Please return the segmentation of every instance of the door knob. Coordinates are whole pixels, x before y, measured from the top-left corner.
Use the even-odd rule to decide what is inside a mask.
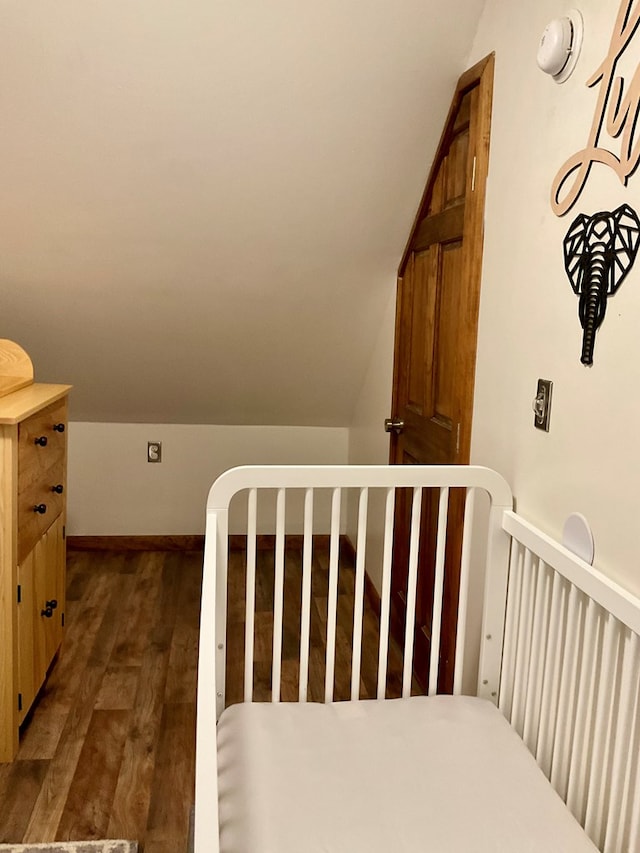
[[[405,425],[403,420],[399,419],[387,418],[384,422],[384,427],[386,432],[388,433],[395,432],[398,436],[403,430]]]

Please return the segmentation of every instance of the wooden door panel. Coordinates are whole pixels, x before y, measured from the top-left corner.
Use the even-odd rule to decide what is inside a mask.
[[[402,443],[401,453],[394,458],[395,464],[404,464],[404,458],[412,458],[415,464],[446,464],[451,455],[452,450],[453,430],[445,424],[438,423],[435,419],[426,419],[406,408],[404,415],[406,438]],[[425,463],[425,454],[430,454],[430,463]]]
[[[446,176],[444,187],[444,195],[442,203],[443,209],[453,205],[465,198],[466,173],[466,166],[468,158],[469,140],[468,124],[453,140],[444,164],[444,172]]]
[[[429,181],[425,209],[425,198],[421,206],[428,217],[432,216],[455,204],[457,199],[463,198],[465,194],[465,182],[461,175],[460,162],[465,162],[468,155],[469,128],[472,102],[472,96],[470,92],[462,97],[454,115],[450,129],[451,139],[447,152],[443,154],[442,163],[437,163]]]
[[[416,253],[413,259],[412,270],[409,277],[410,297],[412,305],[409,348],[410,354],[408,377],[408,392],[406,405],[419,415],[427,417],[430,403],[427,380],[433,369],[436,299],[437,294],[434,285],[437,276],[438,252],[436,245],[423,252]]]
[[[472,88],[464,94],[459,103],[453,123],[453,130],[454,134],[458,134],[468,128],[471,120],[472,105],[473,93],[476,88]]]
[[[462,269],[462,241],[456,241],[442,246],[439,274],[439,280],[437,284],[438,300],[438,308],[437,337],[435,343],[435,358],[433,358],[433,380],[430,384],[433,389],[433,404],[431,416],[436,418],[450,430],[453,422],[454,381],[455,376],[451,366],[455,364],[457,340],[461,332],[461,324],[457,308],[461,301]]]
[[[434,217],[443,211],[444,205],[445,189],[444,191],[446,175],[443,168],[438,168],[434,176],[430,197],[427,203],[426,215],[425,219]],[[414,241],[417,234],[414,234]]]

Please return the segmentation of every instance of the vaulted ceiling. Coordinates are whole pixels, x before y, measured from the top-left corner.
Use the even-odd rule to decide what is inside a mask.
[[[98,421],[202,423],[347,425],[395,279],[395,274],[457,78],[465,67],[483,0],[325,0],[321,3],[278,0],[5,0],[0,7],[0,164],[0,336],[16,339],[32,355],[38,380],[74,383],[71,418]]]

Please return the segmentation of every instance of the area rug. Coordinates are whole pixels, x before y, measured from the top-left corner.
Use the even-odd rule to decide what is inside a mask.
[[[98,840],[94,841],[79,841],[21,844],[0,844],[0,850],[4,853],[137,853],[138,845],[136,841],[116,840]]]

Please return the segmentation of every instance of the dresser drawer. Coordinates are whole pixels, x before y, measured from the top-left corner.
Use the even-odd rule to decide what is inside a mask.
[[[66,400],[57,402],[26,419],[19,424],[18,439],[18,494],[30,489],[37,483],[43,483],[49,470],[64,461],[66,452],[66,433],[67,425]]]
[[[47,479],[35,484],[31,488],[23,490],[18,496],[18,533],[17,542],[19,563],[26,557],[43,534],[62,513],[65,505],[65,496],[64,491],[65,481],[64,460],[60,459],[58,464],[49,469]],[[59,487],[63,488],[62,492],[57,491]]]
[[[66,400],[55,403],[21,422],[18,431],[18,459],[17,508],[18,534],[17,539],[18,563],[26,557],[43,534],[63,511],[65,503],[66,473]]]

